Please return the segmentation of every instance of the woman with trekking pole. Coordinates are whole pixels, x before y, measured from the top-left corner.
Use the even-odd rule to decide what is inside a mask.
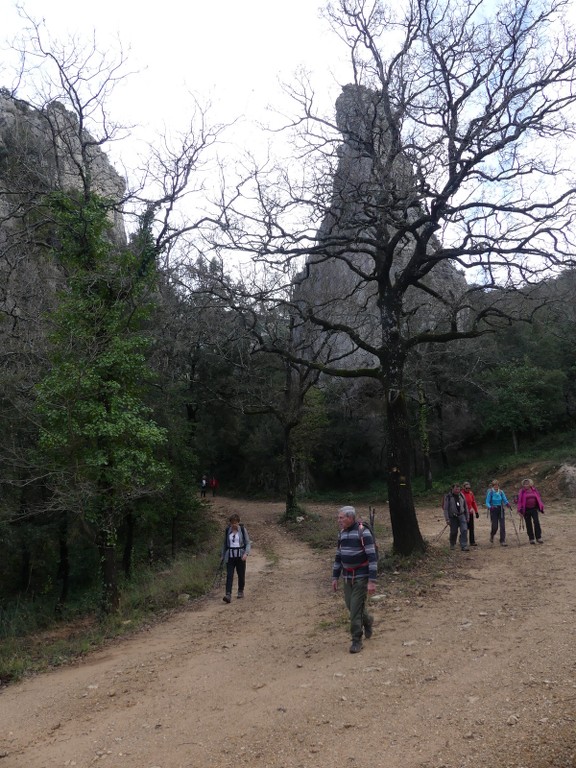
[[[486,496],[486,506],[489,512],[491,523],[490,541],[492,544],[497,531],[500,530],[500,545],[504,547],[507,546],[506,540],[505,519],[505,507],[511,510],[511,506],[503,490],[500,489],[499,480],[493,480]]]
[[[539,518],[539,513],[544,514],[544,506],[540,494],[534,485],[532,480],[527,478],[523,480],[521,488],[518,495],[517,506],[517,511],[523,518],[526,525],[526,530],[529,538],[530,544],[535,545],[534,543],[543,544],[541,526]]]

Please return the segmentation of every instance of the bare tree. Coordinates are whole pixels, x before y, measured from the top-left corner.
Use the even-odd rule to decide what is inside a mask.
[[[532,313],[530,285],[573,264],[576,188],[567,150],[573,140],[576,93],[576,51],[574,34],[566,17],[571,6],[563,0],[524,0],[517,4],[446,0],[408,0],[399,10],[378,0],[339,0],[327,9],[327,17],[349,50],[353,83],[344,87],[337,102],[336,121],[316,114],[314,89],[304,80],[289,89],[299,109],[291,125],[304,170],[256,168],[239,188],[239,198],[227,210],[225,246],[251,253],[256,262],[286,275],[289,262],[305,260],[294,291],[285,284],[267,299],[289,306],[298,323],[333,335],[332,363],[300,357],[282,349],[289,358],[335,376],[375,378],[382,383],[387,413],[387,481],[395,550],[405,554],[424,548],[415,513],[410,480],[410,436],[405,395],[405,369],[412,351],[424,345],[477,337]],[[506,301],[522,287],[523,302]]]

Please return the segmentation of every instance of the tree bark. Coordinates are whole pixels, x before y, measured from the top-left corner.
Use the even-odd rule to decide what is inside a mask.
[[[388,496],[394,546],[394,551],[402,556],[425,551],[425,543],[420,532],[412,495],[410,471],[411,444],[407,408],[403,391],[387,389],[386,393],[388,434],[387,469]]]
[[[57,614],[61,611],[62,606],[66,604],[68,598],[70,566],[68,540],[68,515],[64,511],[59,528],[59,560],[57,572],[57,577],[61,582],[60,594],[56,609]]]
[[[297,488],[295,462],[292,452],[291,434],[292,428],[290,425],[284,425],[284,451],[286,482],[286,510],[285,514],[287,519],[294,519],[297,511]]]
[[[116,549],[113,541],[113,537],[109,531],[101,531],[99,547],[101,567],[102,589],[102,609],[105,614],[116,613],[120,607],[120,594],[117,576],[116,557]]]
[[[123,569],[124,575],[128,580],[131,576],[132,572],[132,559],[134,544],[135,518],[132,511],[129,511],[126,516],[126,536],[123,551]]]

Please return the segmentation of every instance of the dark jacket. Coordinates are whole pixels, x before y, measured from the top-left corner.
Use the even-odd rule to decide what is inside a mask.
[[[451,492],[445,495],[443,507],[444,515],[446,522],[449,522],[449,519],[463,515],[468,519],[469,512],[465,497],[462,493],[456,495]]]
[[[251,550],[251,541],[246,527],[240,523],[239,528],[240,539],[239,544],[240,545],[233,554],[236,557],[241,557],[245,554],[248,555]],[[222,560],[227,563],[231,555],[229,544],[229,535],[231,530],[231,526],[228,526],[225,531],[223,544],[221,552]]]
[[[350,528],[342,530],[339,534],[336,554],[333,566],[333,578],[338,579],[342,573],[344,580],[353,580],[357,578],[367,578],[371,581],[377,580],[377,572],[378,560],[373,536],[369,529],[356,521]]]

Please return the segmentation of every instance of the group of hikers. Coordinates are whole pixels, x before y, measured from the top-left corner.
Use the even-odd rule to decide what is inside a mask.
[[[458,537],[461,549],[468,552],[471,547],[478,546],[475,537],[474,519],[479,517],[479,509],[469,482],[462,484],[455,483],[443,498],[443,509],[445,521],[450,530],[449,537],[451,550],[455,548]],[[530,545],[543,544],[539,515],[544,513],[544,507],[541,496],[531,479],[525,478],[516,498],[517,510],[525,524]],[[506,508],[511,512],[512,507],[504,492],[500,487],[498,480],[493,480],[486,494],[485,504],[491,523],[490,540],[492,544],[497,533],[499,533],[500,546],[506,547]]]
[[[349,624],[352,641],[349,653],[359,653],[363,647],[363,639],[371,639],[373,632],[373,618],[367,610],[367,597],[375,592],[378,572],[378,555],[373,532],[370,526],[357,518],[355,507],[343,506],[338,511],[339,537],[332,570],[332,588],[337,591],[342,576],[345,605],[349,614]],[[443,498],[443,508],[446,524],[450,530],[450,547],[454,550],[459,535],[460,546],[463,551],[476,546],[474,521],[479,518],[480,512],[469,482],[455,483]],[[238,598],[243,598],[246,573],[246,561],[251,549],[250,537],[238,514],[234,513],[230,518],[224,534],[221,555],[226,568],[226,587],[223,599],[225,603],[231,603],[234,574],[238,577]],[[544,512],[544,506],[540,494],[530,478],[523,480],[516,501],[518,513],[524,521],[530,545],[543,544],[539,514]],[[493,480],[486,494],[485,505],[491,521],[490,540],[492,544],[498,531],[500,546],[506,546],[505,511],[513,509],[497,480]]]
[[[201,497],[205,499],[208,489],[210,489],[213,497],[216,496],[216,492],[218,487],[218,482],[216,477],[214,476],[209,477],[205,474],[203,474],[199,484]]]

